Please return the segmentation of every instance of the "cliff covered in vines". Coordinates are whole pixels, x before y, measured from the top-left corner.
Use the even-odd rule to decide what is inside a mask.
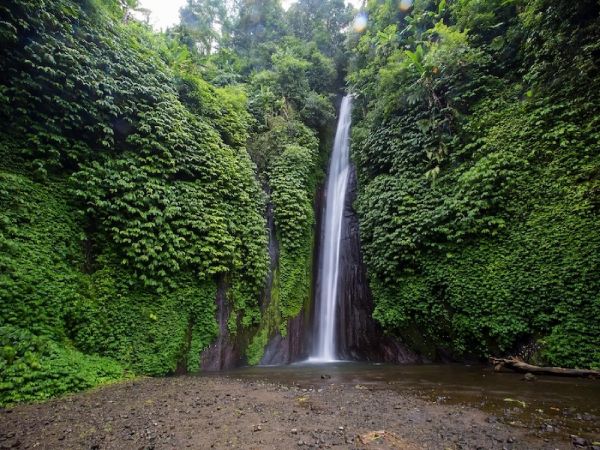
[[[600,160],[600,6],[593,0],[576,2],[537,0],[488,1],[474,0],[436,1],[418,0],[407,2],[368,1],[366,30],[354,34],[350,85],[356,97],[353,155],[358,169],[360,190],[357,201],[363,246],[376,306],[375,316],[389,332],[397,334],[430,358],[467,358],[528,351],[526,355],[534,361],[572,367],[600,367],[600,328],[596,319],[600,313],[600,237],[599,218]]]
[[[302,46],[287,28],[288,20],[279,6],[280,33],[269,37],[271,44],[288,35],[289,45],[282,50],[263,42],[267,50],[259,55],[260,42],[247,51],[223,36],[221,51],[202,53],[202,28],[185,21],[187,11],[182,11],[182,25],[160,35],[130,16],[134,1],[92,0],[10,1],[0,6],[0,119],[5,124],[0,131],[0,404],[41,399],[138,374],[159,375],[200,368],[200,353],[217,338],[216,304],[217,286],[224,285],[233,311],[228,321],[231,334],[259,335],[247,350],[249,362],[258,362],[267,337],[275,331],[265,321],[285,332],[285,321],[299,312],[309,295],[313,216],[312,199],[320,161],[319,133],[333,117],[331,94],[338,72],[331,58],[322,54],[316,43]],[[268,321],[265,317],[264,290],[270,268],[266,211],[272,203],[282,257],[278,263],[281,291]],[[255,17],[256,11],[237,11],[235,36],[244,36],[244,17]],[[198,5],[189,1],[188,12]]]
[[[357,206],[364,255],[376,306],[375,316],[387,330],[430,358],[474,358],[525,351],[533,361],[576,367],[600,367],[600,233],[599,224],[600,125],[600,8],[596,1],[502,0],[370,0],[363,12],[367,25],[345,34],[354,12],[341,0],[300,0],[285,11],[278,0],[239,1],[230,9],[220,0],[189,0],[181,12],[181,23],[160,34],[132,17],[136,1],[102,0],[8,1],[0,5],[0,204],[0,404],[37,400],[140,374],[159,375],[200,369],[202,352],[224,331],[245,362],[256,365],[273,335],[286,336],[288,323],[310,308],[315,191],[323,178],[337,97],[345,76],[355,99],[352,153],[359,174]],[[231,314],[222,318],[216,300],[222,296]]]

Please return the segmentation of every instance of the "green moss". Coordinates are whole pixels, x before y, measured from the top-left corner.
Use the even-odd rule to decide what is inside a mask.
[[[58,343],[48,338],[38,337],[23,329],[11,326],[0,326],[0,405],[8,405],[20,402],[44,400],[57,395],[78,391],[122,379],[128,374],[119,363],[109,358],[81,353],[65,343]]]
[[[287,333],[287,324],[288,320],[297,316],[310,298],[312,285],[312,239],[307,239],[301,248],[290,254],[283,248],[280,255],[280,291],[279,312],[281,319],[279,330],[282,336],[285,337]]]
[[[282,328],[283,324],[283,320],[280,308],[281,291],[280,286],[280,270],[276,268],[272,276],[272,283],[270,293],[269,302],[262,314],[260,323],[257,330],[250,343],[246,351],[247,360],[249,365],[255,365],[259,363],[263,357],[265,348],[268,343],[270,338],[274,336],[276,332]]]
[[[67,187],[64,182],[46,183],[35,182],[21,174],[0,172],[0,326],[9,325],[26,329],[37,335],[50,336],[59,340],[65,338],[64,320],[70,306],[80,299],[85,278],[79,270],[84,264],[82,248],[82,228],[75,209],[68,203]]]
[[[248,364],[253,365],[258,364],[262,358],[264,354],[264,350],[268,342],[269,336],[269,332],[267,328],[260,328],[253,338],[246,352]]]
[[[311,299],[312,277],[312,235],[306,241],[303,248],[298,249],[290,254],[285,249],[281,249],[278,268],[274,271],[270,295],[269,304],[263,312],[258,330],[246,352],[249,365],[258,364],[264,355],[264,350],[270,338],[278,333],[283,337],[287,336],[288,321],[298,316],[301,312],[303,307],[309,307]]]
[[[152,375],[164,375],[174,372],[183,357],[187,367],[198,369],[200,351],[208,346],[217,335],[217,325],[215,321],[215,305],[216,287],[213,282],[200,283],[180,280],[178,288],[167,293],[159,294],[141,290],[128,289],[123,272],[104,268],[91,276],[88,297],[74,305],[69,321],[72,337],[77,346],[86,352],[107,355],[119,361],[137,373]],[[199,352],[194,356],[193,351]]]

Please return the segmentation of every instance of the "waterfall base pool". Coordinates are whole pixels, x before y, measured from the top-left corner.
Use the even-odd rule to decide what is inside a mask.
[[[500,421],[513,426],[539,430],[540,434],[554,433],[583,436],[593,441],[600,441],[600,380],[546,376],[538,376],[535,381],[525,381],[522,374],[494,372],[491,367],[456,365],[394,365],[342,362],[323,364],[303,362],[285,366],[248,367],[206,376],[224,376],[236,379],[262,381],[316,390],[322,387],[333,384],[354,385],[357,389],[391,390],[424,398],[437,403],[463,404],[483,410],[490,415],[489,421]]]

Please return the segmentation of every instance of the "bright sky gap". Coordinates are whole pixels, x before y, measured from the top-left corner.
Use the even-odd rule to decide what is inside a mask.
[[[179,21],[179,9],[187,3],[187,0],[171,0],[167,1],[163,0],[140,0],[139,5],[151,11],[150,22],[153,27],[158,30],[161,29],[163,30],[178,23]],[[360,7],[361,0],[347,0],[347,3],[354,5],[356,7]],[[295,2],[294,0],[283,0],[282,3],[285,9]]]

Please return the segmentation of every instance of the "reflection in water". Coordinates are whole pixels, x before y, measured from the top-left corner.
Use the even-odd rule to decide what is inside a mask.
[[[538,428],[564,434],[577,434],[600,440],[600,380],[566,378],[542,376],[533,382],[524,381],[521,373],[496,373],[490,367],[454,365],[391,365],[348,362],[337,362],[328,364],[313,364],[301,363],[285,366],[255,367],[243,368],[217,374],[239,379],[264,381],[298,386],[302,388],[317,388],[331,384],[361,385],[371,389],[390,389],[400,392],[406,392],[440,403],[458,403],[476,407],[511,425]]]

